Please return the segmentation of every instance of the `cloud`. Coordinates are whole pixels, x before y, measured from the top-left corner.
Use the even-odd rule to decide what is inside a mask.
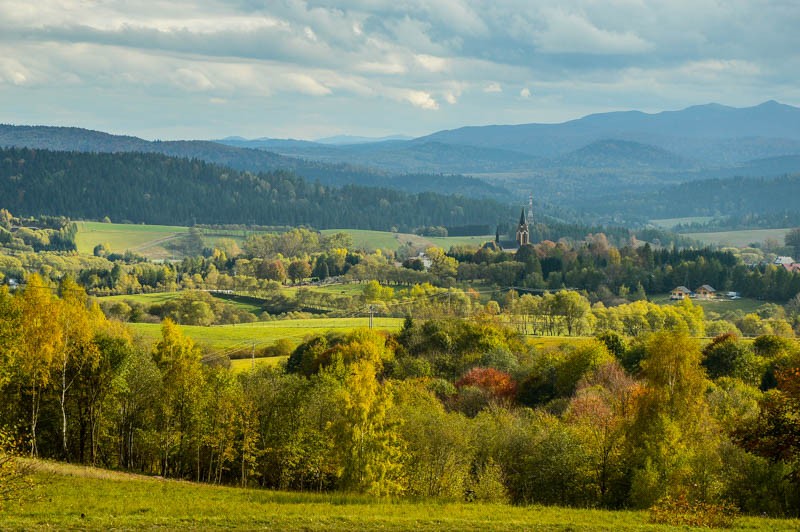
[[[584,17],[576,13],[568,13],[558,10],[548,12],[546,29],[534,36],[534,41],[540,51],[547,53],[579,53],[596,55],[601,54],[637,54],[647,52],[654,46],[631,31],[619,32],[602,29],[597,27]]]
[[[323,96],[331,94],[331,90],[320,82],[305,74],[297,73],[291,73],[286,76],[291,85],[302,93],[314,96]]]
[[[399,124],[391,129],[440,129],[488,121],[572,118],[590,110],[676,108],[713,100],[731,104],[752,104],[770,98],[800,104],[800,31],[800,12],[792,2],[722,3],[711,0],[674,0],[657,4],[632,0],[562,0],[557,4],[516,0],[494,2],[459,0],[348,0],[289,0],[270,2],[203,0],[154,0],[146,10],[137,2],[91,2],[83,0],[0,0],[0,102],[0,122],[12,116],[48,124],[53,102],[62,102],[65,91],[71,91],[70,114],[111,121],[122,105],[95,106],[98,89],[106,88],[133,108],[167,104],[178,110],[188,101],[226,100],[226,105],[209,106],[209,122],[236,129],[248,119],[293,131],[298,127],[287,111],[285,127],[272,119],[277,110],[309,108],[308,131],[320,131],[336,116],[339,129],[381,116],[381,124]],[[251,110],[233,121],[233,114],[214,116],[214,108],[229,110],[245,100]],[[165,113],[154,115],[151,131],[172,128]],[[531,79],[536,81],[536,98],[548,106],[529,106]],[[507,99],[494,96],[511,86],[519,97]],[[373,113],[361,118],[366,107]]]
[[[426,110],[438,110],[439,106],[435,99],[427,92],[415,90],[408,90],[403,93],[403,98],[414,106]]]

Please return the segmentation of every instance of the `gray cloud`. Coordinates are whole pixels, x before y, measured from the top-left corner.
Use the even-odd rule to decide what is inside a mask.
[[[78,125],[99,127],[118,117],[120,123],[134,121],[135,133],[156,132],[166,137],[194,128],[194,137],[237,134],[310,136],[346,132],[357,134],[416,133],[473,123],[562,120],[588,112],[632,108],[657,110],[713,101],[745,106],[771,98],[800,104],[799,11],[793,1],[719,3],[714,0],[673,0],[669,2],[564,0],[556,4],[542,1],[384,0],[170,1],[148,2],[148,6],[122,1],[4,0],[0,2],[0,100],[14,103],[0,109],[0,120],[45,123],[79,119]],[[171,113],[114,109],[114,97],[145,110],[170,105]],[[55,113],[50,101],[58,101],[66,86],[70,91],[70,112]],[[95,108],[101,100],[109,107],[102,116]]]

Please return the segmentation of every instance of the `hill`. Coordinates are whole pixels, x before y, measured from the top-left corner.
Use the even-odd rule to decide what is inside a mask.
[[[369,159],[352,159],[346,156],[337,158],[324,156],[304,158],[306,154],[303,147],[311,146],[324,150],[327,146],[305,141],[264,139],[255,141],[233,138],[218,142],[195,140],[167,141],[148,141],[137,137],[118,135],[72,127],[30,126],[0,125],[0,147],[22,147],[60,151],[111,153],[140,152],[197,159],[242,171],[265,172],[289,170],[309,180],[336,186],[355,184],[367,186],[384,186],[410,192],[433,192],[448,193],[453,190],[461,190],[463,194],[478,197],[490,197],[504,200],[509,198],[509,192],[501,188],[459,176],[438,176],[434,179],[419,179],[417,175],[407,179],[403,176],[396,176],[387,171],[369,167]],[[274,153],[270,150],[280,150],[296,154],[301,158]],[[408,167],[402,172],[428,170],[422,167]]]
[[[664,187],[655,192],[635,193],[626,195],[610,194],[582,200],[577,207],[592,212],[612,216],[622,213],[639,216],[646,219],[693,217],[705,217],[728,218],[727,227],[748,226],[785,227],[800,224],[800,214],[797,210],[797,199],[800,195],[800,173],[776,178],[748,177],[718,178],[695,181]]]
[[[100,219],[108,215],[112,220],[162,225],[223,224],[245,224],[298,226],[306,224],[318,228],[350,227],[355,229],[400,230],[408,231],[419,226],[460,226],[486,223],[507,217],[508,207],[495,201],[428,193],[410,194],[385,188],[372,188],[350,185],[341,188],[325,187],[284,171],[254,174],[190,159],[139,153],[85,153],[9,148],[0,150],[0,206],[18,214],[55,214],[80,219]]]
[[[692,162],[666,150],[650,145],[630,141],[610,139],[603,139],[552,160],[550,164],[555,167],[602,168],[629,168],[680,169],[695,166]]]
[[[444,143],[510,150],[541,157],[556,157],[590,143],[605,138],[615,138],[650,144],[674,151],[683,157],[696,158],[698,149],[716,146],[716,150],[726,153],[706,153],[702,158],[709,162],[726,160],[726,155],[739,147],[762,145],[758,151],[764,155],[754,155],[754,149],[739,150],[740,161],[761,157],[776,156],[774,145],[780,146],[783,155],[800,153],[800,108],[769,101],[754,107],[736,108],[715,104],[695,106],[677,111],[666,111],[654,114],[632,111],[593,114],[579,119],[557,124],[533,124],[468,127],[438,132],[418,140],[436,141]]]

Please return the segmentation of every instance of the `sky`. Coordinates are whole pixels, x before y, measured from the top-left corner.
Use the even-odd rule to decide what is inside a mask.
[[[565,0],[553,1],[493,0],[233,0],[229,1],[139,0],[0,0],[0,123],[75,126],[152,139],[205,139],[232,136],[312,139],[341,134],[372,136],[399,134],[414,136],[470,125],[564,121],[597,112],[634,109],[655,112],[714,102],[743,108],[772,99],[792,105],[800,105],[800,1],[719,0]]]

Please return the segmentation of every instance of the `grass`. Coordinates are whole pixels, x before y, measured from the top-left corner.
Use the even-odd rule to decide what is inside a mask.
[[[650,223],[658,227],[665,229],[671,229],[680,224],[690,224],[694,223],[703,224],[715,219],[713,217],[705,216],[699,216],[697,217],[688,217],[664,219],[656,219],[650,220]]]
[[[156,528],[163,529],[200,529],[341,530],[399,530],[420,529],[438,531],[485,530],[655,530],[686,530],[682,528],[648,524],[648,513],[633,511],[610,511],[534,506],[516,506],[428,499],[416,501],[378,499],[354,494],[333,493],[329,494],[297,493],[224,487],[161,479],[65,464],[37,461],[35,478],[38,484],[33,500],[9,507],[0,517],[0,527],[4,530],[69,529],[92,530]],[[735,522],[739,530],[798,530],[800,521],[746,517]]]
[[[152,259],[162,260],[175,258],[179,259],[184,257],[180,252],[168,248],[169,244],[189,232],[189,227],[134,224],[122,224],[84,221],[76,222],[78,229],[76,243],[80,254],[92,254],[94,247],[99,244],[108,244],[112,252],[122,253],[128,250]],[[213,246],[221,239],[231,239],[240,244],[245,240],[245,235],[248,231],[217,229],[201,229],[203,239],[207,245]]]
[[[776,240],[782,244],[786,234],[791,228],[784,228],[780,229],[770,229],[748,230],[696,233],[687,233],[685,235],[707,244],[714,245],[737,247],[745,247],[754,242],[762,242],[768,239],[772,239]]]
[[[155,251],[159,255],[168,253],[160,245],[181,235],[188,232],[188,227],[149,225],[123,224],[81,221],[77,222],[78,230],[76,241],[79,254],[92,254],[94,247],[99,244],[109,244],[111,251],[121,253],[128,250],[150,257]]]
[[[319,334],[334,330],[346,333],[355,329],[368,326],[369,318],[330,318],[287,320],[231,325],[225,325],[205,327],[201,326],[182,326],[183,333],[198,343],[217,350],[227,350],[239,346],[242,350],[255,344],[257,348],[272,345],[278,340],[285,338],[298,344],[308,335]],[[128,325],[145,340],[153,341],[160,337],[160,324],[132,323]],[[379,330],[398,331],[402,325],[403,318],[374,318],[374,326]]]
[[[249,371],[252,367],[277,367],[289,358],[281,355],[276,357],[264,357],[252,359],[237,359],[231,360],[230,370],[234,373],[240,373]]]

